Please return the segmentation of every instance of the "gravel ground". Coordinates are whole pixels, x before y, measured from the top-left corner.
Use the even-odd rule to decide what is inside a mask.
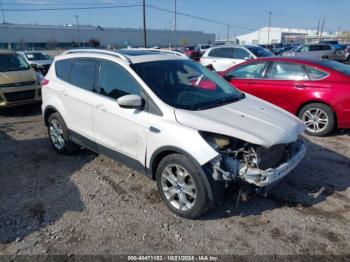
[[[224,204],[211,210],[208,214],[197,220],[188,220],[180,218],[171,213],[161,201],[154,182],[116,162],[83,149],[73,156],[62,156],[54,152],[49,145],[45,126],[42,121],[39,105],[0,111],[0,254],[86,254],[234,254],[238,255],[319,254],[350,254],[350,136],[348,131],[340,131],[328,138],[316,138],[306,137],[308,154],[299,166],[265,198],[257,197],[236,207],[236,196],[233,191]]]

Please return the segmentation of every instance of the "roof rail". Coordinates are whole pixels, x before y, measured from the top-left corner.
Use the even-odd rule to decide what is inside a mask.
[[[65,51],[63,54],[67,54],[82,53],[90,53],[101,54],[105,54],[115,56],[119,58],[128,62],[131,62],[131,60],[127,57],[124,55],[114,51],[110,51],[101,49],[93,49],[88,48],[84,49],[73,49]]]
[[[180,52],[176,51],[169,50],[165,49],[147,48],[135,48],[138,50],[147,50],[155,52],[164,53],[166,53],[175,55],[185,58],[189,59],[188,58],[185,54],[184,54]]]

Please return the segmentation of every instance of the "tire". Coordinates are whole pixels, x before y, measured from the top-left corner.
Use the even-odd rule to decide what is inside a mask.
[[[79,146],[77,145],[69,139],[69,134],[68,129],[62,117],[57,113],[54,113],[49,116],[48,121],[48,129],[49,139],[51,144],[55,151],[56,151],[61,154],[67,155],[72,153],[78,150]]]
[[[207,190],[202,176],[204,171],[196,164],[183,155],[179,154],[172,154],[163,158],[157,167],[156,176],[158,190],[162,199],[170,210],[182,217],[194,219],[202,215],[211,207],[211,203],[208,198]]]
[[[298,117],[305,123],[306,127],[305,133],[311,136],[325,136],[331,133],[335,129],[336,119],[335,114],[331,107],[327,105],[320,103],[312,103],[303,107],[300,111]]]

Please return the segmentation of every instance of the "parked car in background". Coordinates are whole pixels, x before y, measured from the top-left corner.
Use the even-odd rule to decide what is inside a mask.
[[[350,43],[345,43],[347,44],[341,44],[340,47],[343,52],[343,58],[339,60],[342,62],[350,63]]]
[[[196,61],[198,61],[202,55],[200,51],[194,46],[188,46],[183,48],[183,52],[190,58]]]
[[[341,50],[334,45],[332,44],[306,44],[300,46],[295,50],[285,55],[289,56],[300,57],[318,59],[326,59],[335,60],[337,61],[342,59],[343,54],[342,50]]]
[[[296,167],[305,154],[305,147],[299,137],[306,127],[298,118],[279,108],[247,94],[243,94],[213,72],[195,62],[177,55],[149,50],[119,50],[115,52],[91,49],[93,50],[73,50],[55,58],[55,62],[43,81],[43,102],[42,109],[49,136],[53,149],[62,154],[70,154],[82,146],[115,159],[145,174],[156,181],[161,198],[174,213],[189,218],[195,218],[201,215],[217,202],[217,194],[221,194],[228,184],[238,183],[244,193],[248,188],[265,195],[267,188],[277,183]],[[206,89],[201,86],[202,81],[211,83],[214,89]]]
[[[218,72],[223,71],[237,64],[244,62],[248,60],[264,57],[275,56],[271,52],[259,46],[255,45],[234,45],[230,46],[226,44],[225,46],[213,47],[207,50],[204,54],[200,59],[200,63],[205,66],[213,70]]]
[[[22,52],[18,52],[21,56],[24,59],[36,70],[40,71],[43,75],[45,75],[49,69],[50,65],[51,66],[53,59],[53,58],[46,53],[38,51],[24,51]]]
[[[200,52],[202,56],[208,49],[212,47],[210,44],[199,44],[198,43],[197,48]]]
[[[0,50],[0,108],[32,103],[41,102],[41,94],[40,85],[38,81],[37,74],[23,58],[15,52],[6,50]]]
[[[287,52],[293,49],[294,48],[296,47],[292,45],[286,45],[286,46],[276,49],[274,53],[276,55],[282,55],[282,54]]]
[[[231,68],[221,75],[236,87],[243,91],[263,99],[276,105],[298,116],[306,125],[306,133],[310,135],[319,136],[324,136],[328,134],[335,128],[350,128],[350,67],[335,61],[280,57],[273,58],[265,58],[247,62]]]

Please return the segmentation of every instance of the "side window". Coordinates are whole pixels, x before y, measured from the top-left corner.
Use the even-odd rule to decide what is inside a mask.
[[[324,46],[320,46],[320,50],[328,51],[331,50],[331,46],[329,45],[322,45]]]
[[[251,57],[250,53],[245,50],[241,48],[234,48],[234,51],[233,58],[238,59],[246,59]]]
[[[306,71],[309,76],[311,80],[319,80],[327,76],[328,74],[322,71],[320,71],[314,68],[306,66]]]
[[[68,82],[69,82],[69,76],[72,64],[73,64],[73,59],[68,59],[64,60],[59,60],[55,62],[55,68],[56,76],[62,80]]]
[[[307,46],[303,46],[297,50],[299,51],[297,52],[308,52],[309,51],[309,47]]]
[[[96,61],[88,59],[76,59],[73,64],[71,69],[69,81],[72,84],[76,86],[89,91],[93,91],[94,90],[94,86],[96,69]]]
[[[302,65],[293,63],[278,62],[274,62],[268,71],[266,78],[276,80],[308,80],[308,77],[303,68]]]
[[[135,94],[140,95],[140,87],[136,80],[123,68],[119,65],[115,63],[111,62],[101,62],[99,78],[99,84],[100,94],[114,99],[117,99],[122,96],[130,94]]]
[[[321,51],[322,50],[322,46],[314,45],[312,46],[310,46],[310,51]]]
[[[209,54],[209,56],[213,57],[228,58],[233,58],[233,48],[216,48],[218,49],[213,49]]]
[[[253,79],[257,79],[262,78],[262,74],[264,69],[266,65],[266,62],[261,62],[263,63],[258,63],[246,65],[240,67],[229,72],[228,75],[234,78]]]

